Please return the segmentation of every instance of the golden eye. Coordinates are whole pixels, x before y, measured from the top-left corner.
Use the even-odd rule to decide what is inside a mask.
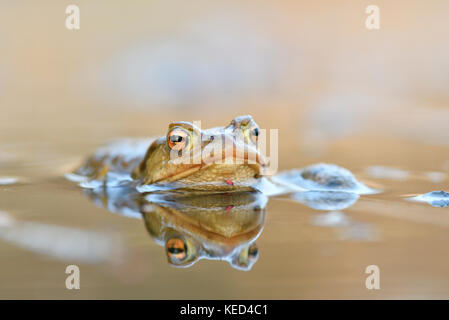
[[[166,245],[168,257],[172,260],[179,261],[183,261],[187,256],[187,247],[184,241],[179,238],[173,238],[168,240]]]
[[[249,134],[250,138],[253,143],[257,144],[258,137],[260,133],[260,130],[258,126],[256,125],[252,125],[249,129]]]
[[[167,138],[167,142],[170,149],[178,151],[182,150],[187,146],[188,146],[190,138],[189,133],[187,132],[183,129],[178,128],[174,128],[168,133]]]

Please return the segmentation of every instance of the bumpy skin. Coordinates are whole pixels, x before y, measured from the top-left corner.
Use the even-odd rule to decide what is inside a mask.
[[[258,127],[250,115],[234,118],[228,126],[202,130],[191,123],[185,122],[174,122],[169,125],[167,135],[156,139],[151,144],[145,140],[134,142],[134,148],[125,142],[101,149],[87,160],[74,174],[93,180],[99,180],[107,184],[110,177],[119,175],[125,179],[129,176],[140,186],[157,185],[179,190],[214,192],[248,191],[253,190],[251,186],[256,182],[266,164],[263,157],[256,148],[256,134]],[[178,130],[186,135],[186,142],[182,150],[173,150],[170,144],[170,135]],[[147,150],[143,152],[146,142]]]
[[[121,139],[100,148],[92,155],[86,159],[80,167],[73,172],[79,178],[73,178],[76,180],[97,180],[107,182],[107,181],[111,174],[129,176],[134,169],[139,165],[143,158],[148,147],[154,139]]]
[[[153,140],[123,140],[100,149],[85,161],[83,165],[72,174],[68,174],[67,178],[80,182],[81,187],[92,188],[116,186],[126,184],[141,192],[178,191],[200,193],[239,192],[258,190],[268,195],[278,195],[283,193],[309,191],[338,191],[357,194],[368,194],[376,191],[359,182],[350,171],[332,164],[318,164],[277,174],[266,179],[260,179],[267,164],[265,158],[258,152],[257,143],[259,128],[250,115],[234,118],[228,126],[202,130],[189,122],[175,122],[170,124],[166,135]]]

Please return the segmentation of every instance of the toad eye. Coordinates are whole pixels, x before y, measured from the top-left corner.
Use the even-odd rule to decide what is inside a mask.
[[[260,131],[259,127],[256,125],[252,125],[249,129],[249,133],[251,141],[255,144],[257,144],[258,136],[259,138]]]
[[[173,150],[179,151],[184,149],[185,148],[189,145],[190,137],[189,133],[185,130],[180,128],[174,128],[168,133],[167,138],[167,142],[170,149]]]

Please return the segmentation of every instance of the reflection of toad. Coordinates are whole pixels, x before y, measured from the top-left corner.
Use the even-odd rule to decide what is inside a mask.
[[[85,193],[97,204],[114,212],[133,217],[144,217],[145,225],[149,233],[157,243],[165,247],[169,263],[174,266],[181,267],[187,267],[191,266],[200,259],[219,260],[226,260],[235,268],[243,270],[250,270],[258,257],[258,248],[255,242],[262,231],[265,219],[265,208],[267,201],[267,197],[258,191],[248,192],[218,193],[209,194],[173,193],[174,192],[142,194],[132,189],[116,187],[100,189],[85,189]]]
[[[156,242],[165,246],[169,264],[180,267],[189,267],[200,259],[219,260],[227,260],[234,268],[249,270],[257,259],[258,255],[258,249],[255,241],[263,229],[265,214],[266,197],[258,192],[244,192],[242,193],[199,195],[149,195],[142,211],[147,229]]]

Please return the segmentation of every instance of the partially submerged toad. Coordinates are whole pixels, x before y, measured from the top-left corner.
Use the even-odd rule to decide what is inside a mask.
[[[169,264],[187,268],[200,259],[227,260],[234,268],[249,270],[257,259],[258,251],[255,241],[263,228],[267,196],[290,194],[290,199],[320,210],[340,210],[353,205],[361,194],[375,192],[358,181],[350,171],[335,165],[319,164],[300,169],[285,171],[272,176],[265,175],[268,161],[259,150],[261,131],[250,115],[234,118],[228,126],[202,130],[189,122],[173,122],[164,136],[151,140],[122,140],[100,149],[91,156],[77,169],[66,177],[80,183],[87,195],[100,206],[106,207],[111,211],[130,217],[143,218],[148,231],[155,240],[165,247]]]
[[[374,192],[359,182],[349,171],[334,165],[321,164],[312,166],[299,170],[293,170],[262,180],[268,162],[260,150],[258,143],[260,128],[249,115],[234,118],[228,126],[202,130],[190,122],[174,122],[169,125],[166,135],[153,140],[123,140],[100,149],[90,157],[73,173],[66,176],[70,179],[78,181],[83,188],[109,187],[126,184],[142,192],[165,191],[179,191],[199,193],[249,191],[258,190],[268,195],[276,195],[281,193],[312,190],[329,191],[341,191],[359,194]]]

